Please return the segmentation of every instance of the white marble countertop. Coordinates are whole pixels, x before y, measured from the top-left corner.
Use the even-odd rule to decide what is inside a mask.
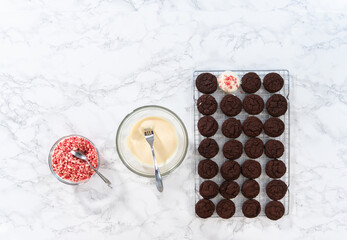
[[[347,107],[347,2],[342,0],[294,1],[287,0],[273,1],[203,1],[197,0],[164,1],[129,0],[119,1],[39,1],[1,0],[0,5],[0,142],[1,146],[0,191],[0,239],[46,239],[50,240],[89,239],[280,239],[346,239],[347,229],[347,129],[346,125]],[[194,216],[194,187],[192,149],[192,104],[191,85],[193,70],[206,69],[272,69],[285,68],[290,71],[292,83],[291,100],[291,145],[292,177],[290,189],[292,208],[289,215],[276,222],[260,217],[256,219],[235,218],[228,220],[213,219],[203,220]],[[115,133],[122,118],[136,107],[148,104],[159,104],[170,108],[184,120],[190,135],[190,150],[183,164],[172,174],[165,178],[165,190],[163,194],[157,193],[152,180],[136,176],[121,163],[115,149]],[[55,179],[48,168],[47,157],[50,147],[59,137],[76,132],[91,139],[99,148],[102,160],[101,171],[115,183],[111,191],[96,177],[84,185],[77,187],[64,185]]]

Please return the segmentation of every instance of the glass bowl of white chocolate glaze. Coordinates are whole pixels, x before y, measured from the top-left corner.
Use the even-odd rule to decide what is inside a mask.
[[[167,175],[179,166],[186,156],[188,145],[188,140],[187,131],[182,121],[175,113],[168,109],[160,106],[152,105],[148,105],[136,109],[125,117],[119,126],[116,137],[116,146],[118,154],[124,165],[136,174],[147,177],[154,177],[154,168],[152,155],[150,146],[145,139],[144,132],[145,127],[153,129],[154,135],[154,151],[161,175]]]

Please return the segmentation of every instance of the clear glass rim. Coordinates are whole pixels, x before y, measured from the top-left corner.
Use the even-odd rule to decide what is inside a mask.
[[[167,175],[173,171],[179,166],[180,166],[184,159],[185,159],[188,149],[188,136],[186,128],[183,122],[178,116],[178,115],[169,109],[166,108],[161,106],[155,105],[146,105],[135,109],[124,117],[124,118],[121,122],[118,128],[115,141],[117,152],[119,157],[125,166],[130,170],[138,175],[145,177],[152,178],[156,176],[153,174],[146,174],[142,172],[140,172],[133,168],[125,161],[120,153],[120,151],[119,147],[117,143],[120,135],[120,130],[123,126],[126,120],[127,120],[133,115],[139,111],[143,110],[144,109],[157,108],[161,110],[163,110],[174,116],[178,121],[183,131],[184,135],[185,144],[184,148],[185,148],[181,158],[179,160],[176,164],[167,171],[160,174],[163,176]]]
[[[52,158],[53,152],[57,144],[63,140],[63,139],[74,136],[84,138],[90,142],[96,150],[98,158],[98,164],[96,168],[98,171],[100,164],[100,160],[99,151],[91,140],[83,136],[76,134],[72,134],[60,138],[54,143],[49,152],[48,159],[48,164],[52,174],[57,179],[61,182],[70,185],[79,185],[87,182],[95,175],[95,171],[91,177],[83,181],[78,182],[74,182],[63,179],[53,170],[52,163]]]

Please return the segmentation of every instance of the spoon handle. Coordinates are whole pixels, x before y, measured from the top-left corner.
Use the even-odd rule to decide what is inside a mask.
[[[111,182],[103,175],[89,163],[89,161],[86,162],[89,164],[89,165],[99,176],[108,186],[112,188],[111,186]]]

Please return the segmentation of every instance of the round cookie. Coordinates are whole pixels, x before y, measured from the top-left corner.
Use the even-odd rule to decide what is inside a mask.
[[[269,182],[266,187],[266,192],[269,198],[273,200],[278,200],[282,199],[285,195],[287,191],[287,186],[283,181],[279,180],[273,180]]]
[[[225,161],[221,167],[221,174],[224,179],[228,181],[235,180],[239,177],[241,172],[241,168],[239,164],[235,161],[227,160],[226,163]]]
[[[242,77],[241,84],[242,89],[247,93],[254,93],[258,91],[260,89],[261,85],[261,80],[259,76],[255,73],[253,72],[249,72]]]
[[[218,86],[217,79],[213,74],[207,73],[203,73],[199,75],[198,76],[196,79],[196,86],[199,91],[206,94],[210,94],[216,91]]]
[[[261,167],[260,163],[254,160],[247,160],[242,164],[241,169],[242,175],[246,177],[247,178],[253,179],[258,178],[261,174]]]
[[[267,112],[272,116],[274,117],[278,117],[285,114],[287,110],[287,100],[282,95],[278,94],[274,94],[267,100],[266,105]]]
[[[264,87],[268,92],[273,93],[278,91],[281,90],[284,84],[284,80],[283,79],[279,74],[275,73],[269,73],[264,77],[263,82]]]
[[[257,196],[259,194],[260,190],[260,186],[258,182],[252,179],[250,180],[246,180],[243,184],[241,188],[241,191],[243,195],[247,198],[253,198]]]
[[[219,189],[218,185],[214,182],[210,180],[205,180],[207,181],[202,182],[199,189],[199,192],[202,197],[206,199],[210,199],[216,197],[218,195]]]
[[[261,208],[260,204],[257,200],[253,199],[249,199],[251,200],[247,200],[243,203],[242,210],[242,211],[245,217],[252,218],[257,217],[259,214],[261,210]]]
[[[264,102],[262,98],[258,95],[254,94],[249,94],[251,95],[247,95],[243,100],[243,106],[246,112],[252,115],[256,115],[262,112],[264,108]]]
[[[216,209],[217,214],[222,218],[227,219],[233,216],[235,212],[235,206],[234,202],[228,199],[223,199],[217,204]]]
[[[281,119],[277,118],[269,118],[269,119],[265,121],[264,126],[264,131],[268,136],[272,137],[276,137],[280,136],[284,132],[285,128],[284,122]]]
[[[265,144],[265,154],[270,158],[279,158],[283,155],[284,151],[284,147],[283,143],[277,140],[276,140],[270,139],[272,140],[268,140]]]
[[[234,160],[240,158],[243,152],[243,147],[241,142],[237,140],[230,140],[226,142],[223,147],[223,154],[227,159]]]
[[[242,131],[242,128],[241,121],[234,118],[230,118],[226,120],[225,120],[223,124],[222,125],[221,132],[222,130],[223,135],[229,138],[237,138],[241,135]]]
[[[230,71],[225,71],[219,75],[218,79],[217,79],[219,87],[225,92],[227,93],[231,93],[236,92],[240,85],[240,80],[237,74]]]
[[[228,94],[229,95],[225,95],[221,101],[220,106],[221,109],[224,114],[228,116],[235,116],[239,114],[241,112],[242,108],[242,103],[240,99],[234,95]]]
[[[213,202],[209,200],[205,199],[202,199],[198,201],[195,206],[195,211],[197,215],[201,218],[206,218],[211,217],[215,209],[215,206]]]
[[[278,160],[271,160],[267,162],[265,170],[267,175],[272,178],[281,178],[286,172],[286,168],[285,164],[282,161]]]
[[[282,203],[277,201],[272,201],[268,203],[267,204],[265,208],[265,213],[268,218],[272,220],[277,220],[281,218],[284,214],[285,213],[285,209]]]
[[[201,118],[200,118],[197,125],[198,125],[198,129],[201,135],[205,136],[206,137],[210,137],[214,135],[217,132],[218,128],[218,124],[216,120],[213,117],[209,116],[205,116]]]
[[[207,139],[202,140],[200,144],[199,143],[198,151],[200,154],[202,156],[206,158],[212,158],[216,156],[219,150],[219,147],[217,143],[214,139],[210,138],[205,138]]]
[[[213,96],[205,94],[201,96],[200,96],[197,101],[197,107],[199,112],[204,115],[211,115],[215,113],[218,107],[218,104],[216,100]]]
[[[240,188],[237,182],[233,181],[224,181],[220,186],[219,191],[222,196],[227,199],[235,198],[239,193],[240,192]]]
[[[264,149],[264,145],[261,139],[257,138],[250,138],[245,144],[244,149],[247,156],[254,159],[257,158],[259,158],[263,153]]]
[[[262,121],[258,118],[253,116],[250,116],[244,121],[242,126],[245,134],[250,137],[255,137],[261,134],[263,127]]]
[[[200,177],[206,179],[210,179],[214,177],[218,174],[218,169],[219,169],[217,164],[213,161],[209,159],[204,159],[206,160],[201,160],[198,165],[198,173]]]

